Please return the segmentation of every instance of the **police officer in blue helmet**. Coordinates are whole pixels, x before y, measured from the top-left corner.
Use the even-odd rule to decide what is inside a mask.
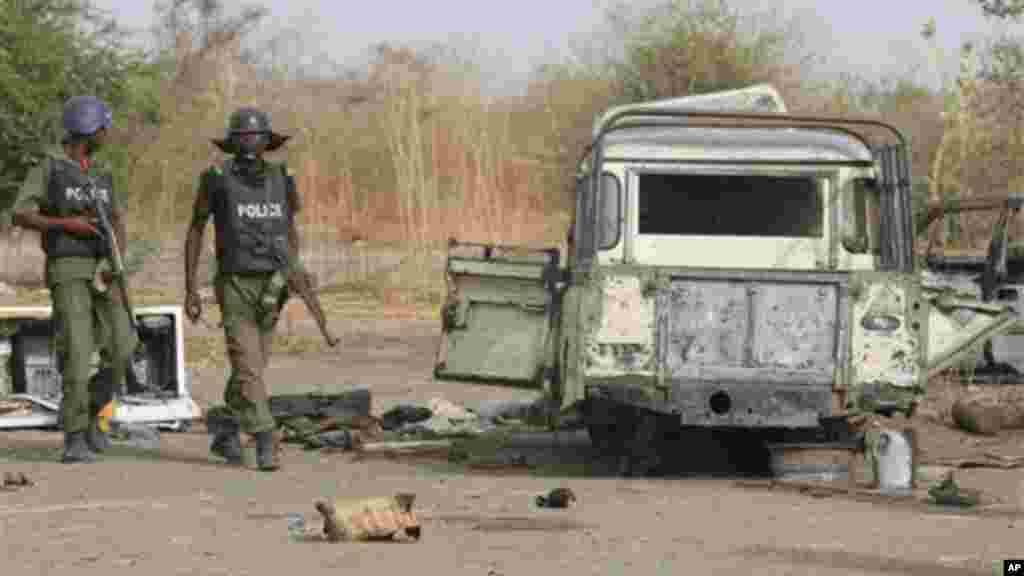
[[[123,387],[137,338],[117,290],[105,290],[95,282],[98,271],[106,286],[111,282],[110,274],[99,267],[106,254],[95,223],[95,210],[104,210],[110,218],[120,246],[125,246],[127,237],[120,201],[113,188],[113,176],[110,167],[95,159],[95,154],[103,145],[112,121],[111,109],[95,96],[84,95],[71,98],[64,104],[62,146],[48,152],[39,164],[30,170],[22,184],[13,208],[13,224],[40,231],[45,255],[45,277],[50,293],[57,336],[56,343],[62,377],[61,424],[65,434],[62,462],[94,462],[110,442],[99,426],[99,413],[106,402],[89,384],[93,351],[100,347],[110,370],[110,391]]]

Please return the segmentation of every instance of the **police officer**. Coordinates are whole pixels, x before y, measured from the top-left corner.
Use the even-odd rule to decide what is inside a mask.
[[[119,197],[114,194],[112,173],[109,167],[95,160],[94,155],[103,143],[113,115],[106,104],[92,96],[75,96],[65,103],[63,114],[64,137],[61,148],[51,150],[26,176],[12,210],[12,224],[40,231],[46,257],[45,278],[50,291],[62,377],[61,423],[66,436],[62,462],[94,462],[110,441],[98,426],[97,390],[90,390],[91,360],[97,344],[101,344],[110,368],[114,390],[122,388],[137,339],[117,291],[100,289],[94,282],[103,258],[103,245],[95,224],[95,209],[104,210],[109,216],[120,246],[125,246],[126,234]],[[108,286],[111,278],[108,272],[101,271],[100,276]]]
[[[201,174],[185,247],[186,313],[194,324],[201,316],[201,300],[196,289],[195,276],[205,227],[211,214],[214,218],[217,264],[214,287],[221,313],[231,371],[223,398],[230,417],[215,432],[210,448],[212,453],[236,465],[242,463],[240,430],[256,439],[257,466],[264,471],[278,469],[273,434],[276,425],[269,409],[267,388],[262,375],[270,356],[273,333],[285,288],[283,279],[286,267],[298,253],[298,239],[293,219],[300,206],[294,178],[284,163],[273,163],[263,159],[264,152],[276,150],[289,138],[272,131],[268,114],[251,107],[236,109],[230,117],[225,138],[212,140],[216,146],[231,156],[221,164],[210,167]]]

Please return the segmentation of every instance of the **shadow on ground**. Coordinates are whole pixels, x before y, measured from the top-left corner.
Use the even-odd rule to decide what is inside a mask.
[[[210,458],[206,453],[194,454],[181,447],[164,443],[157,446],[139,446],[127,441],[115,440],[112,444],[100,457],[105,461],[130,461],[134,460],[155,461],[166,461],[210,467],[231,468],[225,464]],[[59,461],[62,451],[62,437],[59,432],[51,434],[40,435],[36,430],[33,435],[11,436],[10,441],[4,443],[0,461],[35,463],[51,463]],[[179,433],[166,433],[170,435]]]
[[[456,440],[446,462],[443,455],[363,455],[362,459],[384,458],[401,461],[439,473],[489,474],[506,475],[516,474],[547,477],[618,477],[618,455],[600,453],[592,444],[585,431],[560,431],[556,432],[519,432]],[[675,478],[754,478],[771,476],[770,457],[763,439],[752,433],[687,430],[659,445],[660,464],[649,472],[647,476]]]

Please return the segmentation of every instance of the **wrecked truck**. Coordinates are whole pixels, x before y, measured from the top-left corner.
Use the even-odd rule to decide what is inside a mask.
[[[932,288],[1009,306],[1014,310],[1016,321],[1012,328],[989,339],[975,358],[966,358],[959,366],[964,375],[975,382],[1008,383],[1024,383],[1024,309],[1021,305],[1021,294],[1024,290],[1024,246],[1018,241],[1011,241],[1009,230],[1013,219],[1024,205],[1024,193],[991,194],[968,198],[955,198],[927,204],[916,216],[916,228],[919,236],[925,235],[931,225],[949,216],[967,212],[996,212],[996,218],[986,250],[958,250],[946,249],[935,251],[930,244],[924,259],[923,281]]]
[[[554,414],[580,413],[593,442],[603,450],[641,454],[663,427],[790,431],[840,435],[851,415],[866,412],[913,412],[930,378],[1014,323],[1009,307],[958,296],[924,286],[915,259],[908,143],[898,128],[880,121],[791,115],[772,86],[762,85],[733,91],[614,107],[595,120],[593,139],[578,166],[574,217],[564,264],[558,247],[542,249],[450,242],[446,264],[448,294],[441,311],[442,328],[434,374],[436,379],[502,383],[542,390],[551,398]]]

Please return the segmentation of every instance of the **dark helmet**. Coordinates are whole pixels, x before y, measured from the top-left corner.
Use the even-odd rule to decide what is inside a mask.
[[[78,135],[91,135],[103,128],[109,128],[112,122],[112,114],[109,108],[104,102],[93,96],[87,95],[71,97],[65,104],[63,115],[63,127],[69,134]]]
[[[268,114],[254,107],[241,107],[234,111],[229,118],[225,136],[221,139],[213,139],[213,143],[226,153],[234,153],[236,149],[235,136],[246,134],[266,134],[270,137],[266,147],[266,151],[272,151],[282,146],[290,137],[274,132],[271,127],[270,119]]]

